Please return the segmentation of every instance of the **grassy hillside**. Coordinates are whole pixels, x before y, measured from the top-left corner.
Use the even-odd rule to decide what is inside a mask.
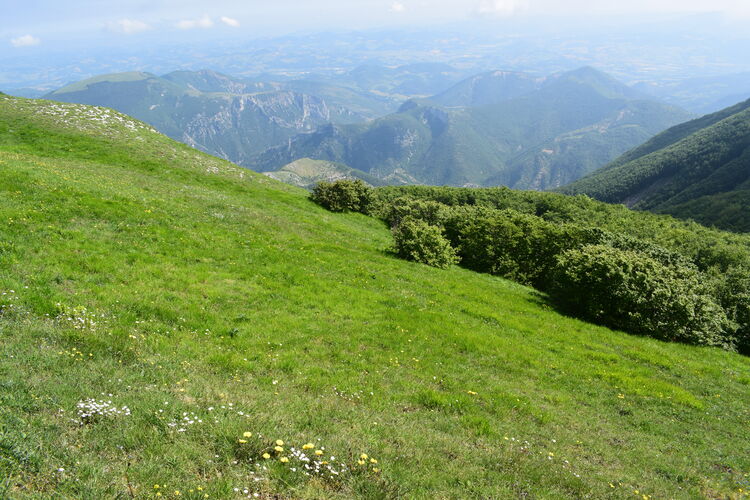
[[[750,157],[750,100],[721,111],[672,128],[592,174],[560,190],[568,194],[586,194],[602,201],[626,204],[633,207],[693,219],[704,224],[737,231],[750,231],[750,220],[742,208],[750,204],[750,172],[747,167]]]
[[[387,252],[391,234],[377,221],[357,214],[335,215],[313,205],[302,192],[175,143],[140,123],[102,108],[0,97],[0,369],[0,498],[248,498],[337,498],[745,498],[749,478],[750,360],[716,349],[667,344],[600,328],[556,314],[532,289],[457,268],[442,271],[396,259]],[[303,453],[320,462],[320,477],[294,456],[309,442]]]
[[[392,182],[458,186],[503,185],[521,189],[546,189],[566,184],[604,165],[632,147],[642,143],[664,129],[690,117],[686,111],[652,101],[641,100],[636,92],[606,75],[591,68],[584,68],[545,79],[538,79],[506,73],[485,74],[461,83],[433,100],[449,106],[435,105],[431,100],[408,101],[398,112],[364,124],[321,127],[313,133],[301,133],[291,140],[263,152],[249,165],[258,171],[272,171],[301,157],[342,163]]]
[[[311,189],[318,183],[323,181],[328,182],[344,179],[359,179],[373,186],[379,186],[384,185],[383,181],[373,176],[337,163],[304,158],[295,161],[287,165],[276,171],[264,173],[268,176],[282,182],[306,189]]]

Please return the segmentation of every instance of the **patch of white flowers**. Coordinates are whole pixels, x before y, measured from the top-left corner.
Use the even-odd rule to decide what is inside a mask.
[[[91,399],[82,400],[77,403],[77,418],[72,420],[72,422],[82,425],[94,422],[104,418],[113,418],[119,416],[128,416],[132,413],[127,406],[118,407],[114,405],[111,400],[107,401],[90,398]]]
[[[59,312],[56,318],[58,322],[66,325],[78,330],[95,330],[99,320],[105,318],[104,314],[98,315],[90,311],[85,306],[69,307],[58,303],[56,305]]]
[[[15,291],[11,289],[6,291],[0,292],[0,316],[11,312],[15,309],[17,309],[17,305],[16,303],[19,299],[19,298]]]

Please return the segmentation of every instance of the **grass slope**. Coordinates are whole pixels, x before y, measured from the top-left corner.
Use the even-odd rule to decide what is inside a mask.
[[[279,181],[299,187],[307,189],[311,189],[318,183],[322,181],[331,182],[343,179],[360,179],[372,186],[381,186],[385,184],[382,180],[363,172],[350,168],[345,165],[337,163],[304,158],[295,161],[273,172],[266,172],[265,175]]]
[[[101,108],[1,97],[0,112],[0,386],[0,497],[22,498],[244,498],[255,493],[264,498],[636,498],[741,498],[749,480],[750,360],[734,354],[634,337],[566,318],[549,309],[533,290],[457,268],[443,271],[401,261],[387,254],[391,234],[375,220],[357,214],[333,215],[311,204],[305,193],[184,147],[121,115]],[[275,438],[297,446],[310,441],[358,471],[332,478],[308,479],[278,460],[259,457]],[[130,412],[80,424],[76,404],[87,398],[102,399]],[[378,458],[377,468],[355,464],[361,452]],[[246,444],[238,441],[246,430],[255,434]]]

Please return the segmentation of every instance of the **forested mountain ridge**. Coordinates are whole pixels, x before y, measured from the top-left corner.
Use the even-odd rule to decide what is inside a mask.
[[[586,194],[602,201],[625,204],[633,208],[671,214],[683,218],[691,218],[703,223],[737,231],[750,231],[750,218],[747,214],[750,207],[750,99],[731,107],[672,128],[658,135],[645,144],[629,152],[593,174],[560,189],[565,194]]]

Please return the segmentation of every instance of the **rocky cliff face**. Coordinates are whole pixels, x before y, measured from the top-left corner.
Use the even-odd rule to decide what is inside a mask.
[[[187,144],[242,164],[248,156],[264,150],[271,143],[276,144],[296,134],[309,132],[344,115],[350,116],[355,119],[354,113],[340,108],[332,108],[321,98],[293,92],[283,91],[262,94],[232,96],[220,99],[191,116],[186,118],[182,127],[184,131],[179,139]]]

